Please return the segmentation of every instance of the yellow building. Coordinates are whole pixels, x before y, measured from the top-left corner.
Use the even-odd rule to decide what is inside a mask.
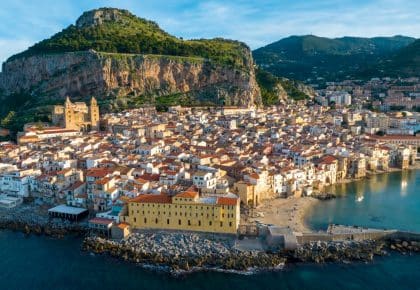
[[[255,186],[248,182],[244,181],[234,182],[234,190],[233,192],[237,194],[240,198],[240,201],[245,205],[252,206],[256,206],[258,205],[260,200],[261,200],[258,194],[255,190]]]
[[[198,192],[192,191],[187,191],[171,197],[166,195],[141,195],[133,199],[128,202],[128,216],[124,217],[125,222],[129,223],[132,228],[143,229],[164,229],[194,231],[222,233],[236,234],[239,226],[240,218],[240,211],[239,198],[232,194],[221,197],[216,196],[200,197]]]
[[[54,106],[52,114],[52,120],[53,124],[59,126],[63,127],[67,129],[88,131],[93,130],[99,130],[99,108],[96,99],[92,96],[89,107],[83,102],[78,102],[72,103],[67,96],[64,106]]]

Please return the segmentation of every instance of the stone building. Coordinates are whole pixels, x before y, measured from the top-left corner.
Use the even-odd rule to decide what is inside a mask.
[[[236,234],[239,226],[240,218],[240,210],[239,199],[236,195],[230,194],[223,196],[200,196],[197,191],[186,191],[173,196],[150,194],[143,194],[129,200],[127,214],[124,218],[125,222],[135,229],[157,229],[180,230],[220,233]]]
[[[64,106],[59,106],[61,105],[54,106],[52,114],[52,121],[54,125],[63,127],[67,129],[87,131],[99,129],[99,108],[96,100],[93,96],[88,107],[85,102],[78,102],[72,103],[67,96]]]

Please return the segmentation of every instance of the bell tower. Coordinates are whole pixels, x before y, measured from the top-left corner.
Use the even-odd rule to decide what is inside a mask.
[[[66,98],[64,109],[64,125],[66,129],[75,129],[76,125],[76,122],[74,114],[73,105],[68,96]]]
[[[99,128],[99,119],[100,117],[99,112],[99,108],[96,99],[93,97],[92,97],[90,102],[89,111],[89,116],[92,130],[98,130]]]

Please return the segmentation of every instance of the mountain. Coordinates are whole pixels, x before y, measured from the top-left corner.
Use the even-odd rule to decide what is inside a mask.
[[[292,36],[273,43],[258,49],[253,52],[254,59],[258,65],[276,75],[302,80],[322,78],[328,80],[336,80],[355,75],[354,73],[367,68],[371,65],[375,64],[395,52],[413,43],[416,39],[403,36],[385,37],[363,38],[356,37],[328,38],[308,35],[306,36]]]
[[[366,77],[382,76],[397,77],[420,77],[420,40],[416,40],[416,41],[390,55],[389,57],[385,58],[367,69],[360,72],[360,74]]]
[[[0,76],[0,119],[11,111],[17,111],[13,118],[24,118],[17,123],[45,119],[49,109],[48,105],[62,103],[67,95],[75,99],[83,100],[95,95],[103,109],[118,110],[148,104],[154,104],[166,106],[178,104],[189,105],[239,105],[248,106],[261,104],[260,91],[255,79],[254,63],[250,49],[244,43],[219,38],[213,39],[186,40],[172,36],[164,31],[155,23],[135,16],[126,10],[110,8],[101,8],[84,13],[76,22],[53,36],[34,45],[25,51],[11,57],[3,64]]]

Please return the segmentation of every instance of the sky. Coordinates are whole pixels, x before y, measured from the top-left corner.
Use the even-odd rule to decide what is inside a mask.
[[[184,39],[221,37],[243,41],[253,49],[257,48],[291,35],[303,35],[312,34],[325,37],[358,36],[368,37],[379,36],[405,35],[420,38],[420,0],[213,0],[209,1],[193,0],[2,0],[0,4],[0,62],[4,61],[13,54],[20,52],[37,42],[49,37],[75,22],[84,11],[102,7],[112,7],[128,9],[137,16],[156,21],[167,32]]]

